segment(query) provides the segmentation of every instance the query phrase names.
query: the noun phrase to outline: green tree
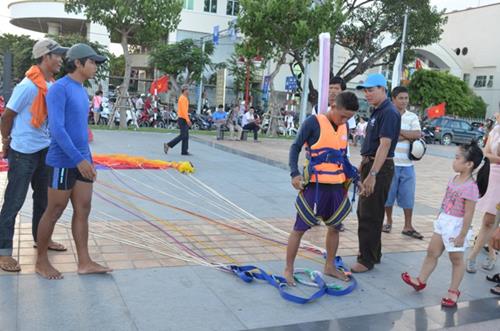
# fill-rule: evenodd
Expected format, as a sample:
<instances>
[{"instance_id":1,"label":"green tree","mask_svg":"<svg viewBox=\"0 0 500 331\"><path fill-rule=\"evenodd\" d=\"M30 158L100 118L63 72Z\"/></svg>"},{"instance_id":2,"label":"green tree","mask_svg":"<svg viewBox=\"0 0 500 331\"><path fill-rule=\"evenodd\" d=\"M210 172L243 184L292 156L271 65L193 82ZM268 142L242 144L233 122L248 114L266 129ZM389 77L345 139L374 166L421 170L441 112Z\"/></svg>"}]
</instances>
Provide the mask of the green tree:
<instances>
[{"instance_id":1,"label":"green tree","mask_svg":"<svg viewBox=\"0 0 500 331\"><path fill-rule=\"evenodd\" d=\"M78 43L85 43L92 47L97 53L102 55L110 59L111 54L107 47L97 42L92 42L88 41L85 37L79 34L69 34L67 35L47 35L47 37L52 39L56 41L61 45L66 47L70 47ZM103 80L107 78L109 74L109 63L107 60L104 64L99 65L95 76L96 80ZM61 71L57 77L63 77L66 73L63 66Z\"/></svg>"},{"instance_id":2,"label":"green tree","mask_svg":"<svg viewBox=\"0 0 500 331\"><path fill-rule=\"evenodd\" d=\"M160 70L168 74L174 90L178 93L180 92L180 86L184 84L190 85L197 81L201 78L204 68L210 67L212 63L209 57L213 54L214 48L212 42L206 42L204 51L191 39L185 39L173 44L161 44L156 46L150 53L150 63Z\"/></svg>"},{"instance_id":3,"label":"green tree","mask_svg":"<svg viewBox=\"0 0 500 331\"><path fill-rule=\"evenodd\" d=\"M121 91L127 92L130 83L131 71L131 62L129 49L129 45L150 45L167 37L169 32L175 29L178 25L183 4L182 0L144 0L140 1L134 0L67 0L65 6L66 11L76 13L83 11L88 20L101 24L106 27L111 34L112 40L119 40L123 50L125 61L125 67L124 78ZM120 112L121 118L126 118L126 107L121 107ZM120 121L120 127L123 128L127 127L125 121Z\"/></svg>"},{"instance_id":4,"label":"green tree","mask_svg":"<svg viewBox=\"0 0 500 331\"><path fill-rule=\"evenodd\" d=\"M109 75L113 77L117 77L122 76L125 70L125 59L123 55L117 56L113 55L115 54L110 54L109 61Z\"/></svg>"},{"instance_id":5,"label":"green tree","mask_svg":"<svg viewBox=\"0 0 500 331\"><path fill-rule=\"evenodd\" d=\"M2 55L5 50L9 49L13 55L13 68L12 77L14 82L18 82L24 78L26 72L34 62L32 58L32 49L35 41L26 35L2 34L0 37L0 52Z\"/></svg>"},{"instance_id":6,"label":"green tree","mask_svg":"<svg viewBox=\"0 0 500 331\"><path fill-rule=\"evenodd\" d=\"M410 97L411 102L423 109L446 101L447 113L463 117L484 117L486 112L486 105L481 97L474 94L464 81L446 72L427 70L418 70L412 75L409 87Z\"/></svg>"},{"instance_id":7,"label":"green tree","mask_svg":"<svg viewBox=\"0 0 500 331\"><path fill-rule=\"evenodd\" d=\"M0 36L0 50L10 49L14 56L13 67L13 80L18 81L22 80L30 66L34 64L34 60L32 57L32 48L36 41L25 35L19 35L5 34ZM46 35L47 38L50 38L58 42L61 46L70 47L77 43L87 43L99 53L107 57L111 56L107 48L103 45L96 42L89 42L84 36L76 34L72 34L68 35ZM107 62L98 67L96 77L98 80L107 78L109 68ZM59 78L65 75L66 73L63 66L60 73L55 78Z\"/></svg>"},{"instance_id":8,"label":"green tree","mask_svg":"<svg viewBox=\"0 0 500 331\"><path fill-rule=\"evenodd\" d=\"M244 42L236 45L234 54L227 60L226 66L231 76L233 77L234 81L233 85L235 94L237 95L241 92L245 91L246 86L247 70L248 67L249 79L251 83L255 81L256 74L258 69L262 69L256 66L253 60L256 52L248 43ZM266 65L262 61L261 66Z\"/></svg>"},{"instance_id":9,"label":"green tree","mask_svg":"<svg viewBox=\"0 0 500 331\"><path fill-rule=\"evenodd\" d=\"M326 0L322 1L308 0L240 0L241 9L237 21L237 26L245 36L247 45L252 45L255 55L259 55L276 63L276 67L270 75L271 111L276 116L279 109L274 100L274 79L283 64L287 63L290 58L299 63L303 69L304 60L312 61L317 57L319 48L318 35L322 32L330 32L333 37L345 19L342 13L342 0ZM269 133L274 134L275 125L272 121ZM278 117L272 116L273 120Z\"/></svg>"},{"instance_id":10,"label":"green tree","mask_svg":"<svg viewBox=\"0 0 500 331\"><path fill-rule=\"evenodd\" d=\"M344 0L344 9L347 19L336 34L336 42L347 50L349 57L339 70L335 74L343 77L347 81L373 67L393 63L400 48L402 35L405 8L409 9L405 62L412 58L412 48L428 45L438 41L442 32L442 27L446 20L443 15L444 11L439 11L430 5L430 0L369 0L365 1L349 0Z\"/></svg>"}]
</instances>

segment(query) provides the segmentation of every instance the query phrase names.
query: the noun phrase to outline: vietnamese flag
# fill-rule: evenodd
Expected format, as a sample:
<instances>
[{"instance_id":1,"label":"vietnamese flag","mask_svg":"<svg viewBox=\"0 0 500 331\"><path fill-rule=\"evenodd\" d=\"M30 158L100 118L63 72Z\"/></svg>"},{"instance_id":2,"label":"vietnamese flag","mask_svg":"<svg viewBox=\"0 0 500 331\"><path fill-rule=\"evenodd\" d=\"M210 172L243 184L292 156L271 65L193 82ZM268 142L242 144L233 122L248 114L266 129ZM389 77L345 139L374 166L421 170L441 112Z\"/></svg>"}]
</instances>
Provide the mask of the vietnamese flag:
<instances>
[{"instance_id":1,"label":"vietnamese flag","mask_svg":"<svg viewBox=\"0 0 500 331\"><path fill-rule=\"evenodd\" d=\"M436 118L444 116L446 112L446 107L445 109L446 103L444 102L437 105L430 107L427 111L427 115L429 119Z\"/></svg>"},{"instance_id":2,"label":"vietnamese flag","mask_svg":"<svg viewBox=\"0 0 500 331\"><path fill-rule=\"evenodd\" d=\"M423 65L421 60L417 58L415 62L415 69L418 70L422 69L423 67Z\"/></svg>"},{"instance_id":3,"label":"vietnamese flag","mask_svg":"<svg viewBox=\"0 0 500 331\"><path fill-rule=\"evenodd\" d=\"M168 77L166 74L158 79L152 82L149 92L153 95L158 95L156 94L167 92L168 90Z\"/></svg>"}]
</instances>

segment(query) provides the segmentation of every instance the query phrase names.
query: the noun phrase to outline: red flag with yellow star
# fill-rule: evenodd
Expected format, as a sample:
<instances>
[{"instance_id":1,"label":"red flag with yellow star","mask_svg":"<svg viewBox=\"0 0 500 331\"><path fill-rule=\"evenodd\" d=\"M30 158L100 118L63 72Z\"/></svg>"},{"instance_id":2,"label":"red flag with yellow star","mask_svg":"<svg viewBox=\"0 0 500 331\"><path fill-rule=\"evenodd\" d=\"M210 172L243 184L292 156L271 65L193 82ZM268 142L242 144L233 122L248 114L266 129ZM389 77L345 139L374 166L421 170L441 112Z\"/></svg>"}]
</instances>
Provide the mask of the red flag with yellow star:
<instances>
[{"instance_id":1,"label":"red flag with yellow star","mask_svg":"<svg viewBox=\"0 0 500 331\"><path fill-rule=\"evenodd\" d=\"M427 113L429 119L440 117L444 116L446 112L446 107L445 109L446 103L444 102L437 105L428 108Z\"/></svg>"},{"instance_id":2,"label":"red flag with yellow star","mask_svg":"<svg viewBox=\"0 0 500 331\"><path fill-rule=\"evenodd\" d=\"M162 76L158 79L152 82L154 83L151 84L150 91L149 89L150 94L155 95L161 93L167 92L168 90L168 77L169 76L165 75L163 76Z\"/></svg>"}]
</instances>

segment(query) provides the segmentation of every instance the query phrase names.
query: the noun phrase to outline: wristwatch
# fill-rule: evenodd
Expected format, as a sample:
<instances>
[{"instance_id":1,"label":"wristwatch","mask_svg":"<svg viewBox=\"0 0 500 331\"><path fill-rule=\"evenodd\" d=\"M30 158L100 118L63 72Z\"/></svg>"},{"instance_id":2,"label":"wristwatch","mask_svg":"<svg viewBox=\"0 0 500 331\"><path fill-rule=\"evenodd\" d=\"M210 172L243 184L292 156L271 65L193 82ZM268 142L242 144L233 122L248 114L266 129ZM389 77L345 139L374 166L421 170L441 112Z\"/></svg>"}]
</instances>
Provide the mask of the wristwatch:
<instances>
[{"instance_id":1,"label":"wristwatch","mask_svg":"<svg viewBox=\"0 0 500 331\"><path fill-rule=\"evenodd\" d=\"M370 171L369 175L371 176L375 176L374 177L379 173L376 171Z\"/></svg>"}]
</instances>

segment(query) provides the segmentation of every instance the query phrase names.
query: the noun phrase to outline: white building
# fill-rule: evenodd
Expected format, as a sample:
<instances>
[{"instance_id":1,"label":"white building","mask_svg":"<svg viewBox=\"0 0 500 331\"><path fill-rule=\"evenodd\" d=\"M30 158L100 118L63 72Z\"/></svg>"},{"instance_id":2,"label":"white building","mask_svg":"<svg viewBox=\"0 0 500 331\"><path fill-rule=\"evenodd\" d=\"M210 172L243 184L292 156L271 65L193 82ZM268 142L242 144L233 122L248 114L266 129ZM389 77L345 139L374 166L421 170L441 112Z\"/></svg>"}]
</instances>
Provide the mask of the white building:
<instances>
[{"instance_id":1,"label":"white building","mask_svg":"<svg viewBox=\"0 0 500 331\"><path fill-rule=\"evenodd\" d=\"M10 0L8 7L11 18L10 23L16 26L30 30L54 35L70 33L81 34L91 41L100 43L106 46L110 44L109 33L105 27L94 23L88 22L82 13L76 14L64 12L64 0L41 1L25 0Z\"/></svg>"},{"instance_id":2,"label":"white building","mask_svg":"<svg viewBox=\"0 0 500 331\"><path fill-rule=\"evenodd\" d=\"M432 68L448 71L452 74L464 80L472 89L478 95L488 104L487 117L491 117L500 107L500 40L497 35L500 30L500 3L446 13L448 20L443 29L441 40L437 43L417 50L417 54Z\"/></svg>"},{"instance_id":3,"label":"white building","mask_svg":"<svg viewBox=\"0 0 500 331\"><path fill-rule=\"evenodd\" d=\"M25 0L11 0L8 5L11 19L10 23L18 27L41 33L54 35L65 34L79 34L86 37L86 39L93 42L97 42L105 46L109 46L110 42L110 38L106 27L94 23L88 22L82 13L76 14L64 12L64 0L41 1ZM108 91L108 81L99 82L105 93ZM97 90L97 83L92 83L92 90Z\"/></svg>"}]
</instances>

